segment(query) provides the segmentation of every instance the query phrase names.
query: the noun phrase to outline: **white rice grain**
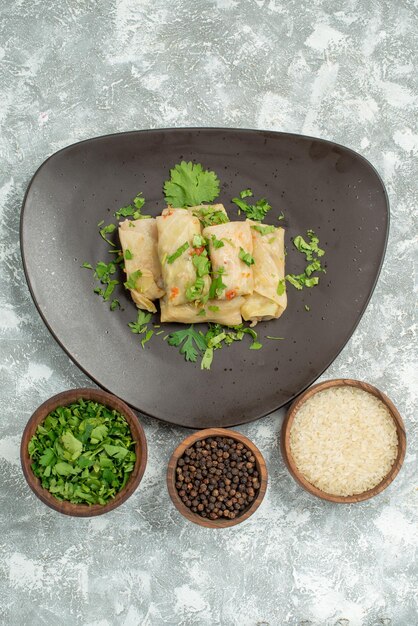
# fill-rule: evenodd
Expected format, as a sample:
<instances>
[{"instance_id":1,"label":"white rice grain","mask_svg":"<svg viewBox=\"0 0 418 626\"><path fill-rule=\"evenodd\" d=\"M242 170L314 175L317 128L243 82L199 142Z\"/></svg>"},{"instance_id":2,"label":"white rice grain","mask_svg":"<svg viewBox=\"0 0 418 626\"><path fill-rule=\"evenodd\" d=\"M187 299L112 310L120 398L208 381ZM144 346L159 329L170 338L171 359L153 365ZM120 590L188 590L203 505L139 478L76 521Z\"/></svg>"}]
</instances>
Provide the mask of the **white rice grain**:
<instances>
[{"instance_id":1,"label":"white rice grain","mask_svg":"<svg viewBox=\"0 0 418 626\"><path fill-rule=\"evenodd\" d=\"M398 439L395 423L387 407L375 396L361 389L349 386L344 386L326 389L315 394L304 403L296 414L290 432L290 451L298 469L309 482L324 492L332 495L345 496L360 494L378 485L388 473L396 458L398 450Z\"/></svg>"}]
</instances>

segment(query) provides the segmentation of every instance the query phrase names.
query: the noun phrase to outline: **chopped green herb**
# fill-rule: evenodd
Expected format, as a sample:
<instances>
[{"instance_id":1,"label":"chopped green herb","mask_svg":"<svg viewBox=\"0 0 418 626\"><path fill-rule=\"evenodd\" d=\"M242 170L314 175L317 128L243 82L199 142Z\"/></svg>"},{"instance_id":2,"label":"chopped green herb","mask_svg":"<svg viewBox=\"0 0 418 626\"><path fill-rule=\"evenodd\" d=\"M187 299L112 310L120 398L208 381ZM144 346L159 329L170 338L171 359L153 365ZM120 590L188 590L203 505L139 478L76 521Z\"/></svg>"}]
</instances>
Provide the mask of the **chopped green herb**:
<instances>
[{"instance_id":1,"label":"chopped green herb","mask_svg":"<svg viewBox=\"0 0 418 626\"><path fill-rule=\"evenodd\" d=\"M137 194L133 200L133 202L137 210L141 210L145 202L145 200L142 196L142 192L141 192Z\"/></svg>"},{"instance_id":2,"label":"chopped green herb","mask_svg":"<svg viewBox=\"0 0 418 626\"><path fill-rule=\"evenodd\" d=\"M117 228L115 224L110 224L106 226L99 230L100 236L109 244L114 247L115 245L113 242L108 239L107 239L106 235L114 232Z\"/></svg>"},{"instance_id":3,"label":"chopped green herb","mask_svg":"<svg viewBox=\"0 0 418 626\"><path fill-rule=\"evenodd\" d=\"M132 333L137 334L142 334L148 330L147 325L151 319L151 313L146 313L142 310L138 310L136 322L127 323Z\"/></svg>"},{"instance_id":4,"label":"chopped green herb","mask_svg":"<svg viewBox=\"0 0 418 626\"><path fill-rule=\"evenodd\" d=\"M133 259L133 255L131 251L128 249L126 249L124 256L126 260L130 260Z\"/></svg>"},{"instance_id":5,"label":"chopped green herb","mask_svg":"<svg viewBox=\"0 0 418 626\"><path fill-rule=\"evenodd\" d=\"M283 337L279 337L267 336L267 339L274 340L282 340L285 338Z\"/></svg>"},{"instance_id":6,"label":"chopped green herb","mask_svg":"<svg viewBox=\"0 0 418 626\"><path fill-rule=\"evenodd\" d=\"M102 220L96 225L100 228L104 223L104 220Z\"/></svg>"},{"instance_id":7,"label":"chopped green herb","mask_svg":"<svg viewBox=\"0 0 418 626\"><path fill-rule=\"evenodd\" d=\"M248 266L250 266L254 264L255 263L254 259L250 253L246 252L245 251L241 246L238 257Z\"/></svg>"},{"instance_id":8,"label":"chopped green herb","mask_svg":"<svg viewBox=\"0 0 418 626\"><path fill-rule=\"evenodd\" d=\"M166 201L170 206L177 207L197 206L204 202L211 202L219 195L219 180L214 171L203 170L202 164L195 164L183 161L176 165L170 171L171 178L164 183L164 192Z\"/></svg>"},{"instance_id":9,"label":"chopped green herb","mask_svg":"<svg viewBox=\"0 0 418 626\"><path fill-rule=\"evenodd\" d=\"M110 280L107 284L106 288L104 291L103 295L103 299L104 301L108 301L110 297L113 292L115 287L120 282L117 280Z\"/></svg>"},{"instance_id":10,"label":"chopped green herb","mask_svg":"<svg viewBox=\"0 0 418 626\"><path fill-rule=\"evenodd\" d=\"M218 312L220 309L220 307L215 305L209 305L208 308L209 311L214 312Z\"/></svg>"},{"instance_id":11,"label":"chopped green herb","mask_svg":"<svg viewBox=\"0 0 418 626\"><path fill-rule=\"evenodd\" d=\"M188 328L171 333L168 337L168 344L174 346L180 346L180 353L184 355L186 360L194 362L197 360L198 353L206 350L206 343L203 335L199 332L195 331L193 324Z\"/></svg>"},{"instance_id":12,"label":"chopped green herb","mask_svg":"<svg viewBox=\"0 0 418 626\"><path fill-rule=\"evenodd\" d=\"M113 311L119 308L121 308L120 302L116 299L113 299L110 305L110 309Z\"/></svg>"},{"instance_id":13,"label":"chopped green herb","mask_svg":"<svg viewBox=\"0 0 418 626\"><path fill-rule=\"evenodd\" d=\"M83 268L90 269L92 270L93 268L91 264L86 262L84 262L81 267Z\"/></svg>"},{"instance_id":14,"label":"chopped green herb","mask_svg":"<svg viewBox=\"0 0 418 626\"><path fill-rule=\"evenodd\" d=\"M310 311L310 307L309 306L305 304L304 306L305 310L309 312Z\"/></svg>"},{"instance_id":15,"label":"chopped green herb","mask_svg":"<svg viewBox=\"0 0 418 626\"><path fill-rule=\"evenodd\" d=\"M139 269L129 274L127 280L124 284L125 288L129 289L130 290L135 290L136 288L136 283L138 279L142 276L142 272Z\"/></svg>"},{"instance_id":16,"label":"chopped green herb","mask_svg":"<svg viewBox=\"0 0 418 626\"><path fill-rule=\"evenodd\" d=\"M257 341L255 341L250 345L250 349L255 350L261 349L262 348L262 344Z\"/></svg>"},{"instance_id":17,"label":"chopped green herb","mask_svg":"<svg viewBox=\"0 0 418 626\"><path fill-rule=\"evenodd\" d=\"M186 288L186 297L188 301L194 301L199 300L202 295L205 284L203 278L197 278L195 283Z\"/></svg>"},{"instance_id":18,"label":"chopped green herb","mask_svg":"<svg viewBox=\"0 0 418 626\"><path fill-rule=\"evenodd\" d=\"M196 268L196 272L198 277L202 277L210 273L211 265L208 257L205 254L199 255L194 254L192 258L192 262L195 268Z\"/></svg>"},{"instance_id":19,"label":"chopped green herb","mask_svg":"<svg viewBox=\"0 0 418 626\"><path fill-rule=\"evenodd\" d=\"M309 241L308 243L301 235L296 236L293 241L293 243L297 250L305 255L307 261L309 262L304 271L304 272L298 275L290 274L286 276L286 280L296 288L296 289L301 290L305 287L311 288L315 286L319 283L319 276L311 276L315 272L325 272L325 270L322 266L319 258L325 254L325 251L318 246L319 240L312 230L308 230L307 234Z\"/></svg>"},{"instance_id":20,"label":"chopped green herb","mask_svg":"<svg viewBox=\"0 0 418 626\"><path fill-rule=\"evenodd\" d=\"M201 309L197 314L197 316L201 316L201 317L206 315L206 313L205 309Z\"/></svg>"},{"instance_id":21,"label":"chopped green herb","mask_svg":"<svg viewBox=\"0 0 418 626\"><path fill-rule=\"evenodd\" d=\"M205 247L207 243L206 239L201 235L194 235L192 242L193 247L196 248Z\"/></svg>"},{"instance_id":22,"label":"chopped green herb","mask_svg":"<svg viewBox=\"0 0 418 626\"><path fill-rule=\"evenodd\" d=\"M151 329L147 331L145 337L142 339L141 344L142 348L144 348L145 343L146 343L150 340L154 333L154 330Z\"/></svg>"},{"instance_id":23,"label":"chopped green herb","mask_svg":"<svg viewBox=\"0 0 418 626\"><path fill-rule=\"evenodd\" d=\"M222 292L226 289L227 286L222 282L222 277L219 271L218 272L218 276L213 278L210 286L209 293L209 299L219 298L222 296Z\"/></svg>"},{"instance_id":24,"label":"chopped green herb","mask_svg":"<svg viewBox=\"0 0 418 626\"><path fill-rule=\"evenodd\" d=\"M247 218L256 221L262 221L266 215L268 211L272 208L265 198L262 198L252 205L248 204L244 199L246 197L253 196L251 190L245 190L239 193L239 198L236 197L232 199L232 202L236 204L239 208L241 210L245 213Z\"/></svg>"},{"instance_id":25,"label":"chopped green herb","mask_svg":"<svg viewBox=\"0 0 418 626\"><path fill-rule=\"evenodd\" d=\"M119 209L114 214L118 220L122 217L133 217L134 220L143 219L147 219L152 216L146 215L142 215L141 210L146 200L142 197L142 193L140 193L133 199L133 203L127 206L125 206ZM131 224L128 225L131 226Z\"/></svg>"},{"instance_id":26,"label":"chopped green herb","mask_svg":"<svg viewBox=\"0 0 418 626\"><path fill-rule=\"evenodd\" d=\"M129 426L123 416L118 412L96 402L81 399L65 407L58 407L48 415L43 423L39 425L28 446L28 451L32 461L33 474L40 479L42 487L52 493L55 498L78 504L104 504L113 498L126 484L134 468L136 459L135 446Z\"/></svg>"},{"instance_id":27,"label":"chopped green herb","mask_svg":"<svg viewBox=\"0 0 418 626\"><path fill-rule=\"evenodd\" d=\"M302 290L304 285L305 274L296 275L292 274L289 274L284 278L292 285L298 290Z\"/></svg>"},{"instance_id":28,"label":"chopped green herb","mask_svg":"<svg viewBox=\"0 0 418 626\"><path fill-rule=\"evenodd\" d=\"M223 247L224 246L224 242L221 240L217 239L216 235L212 235L211 238L212 244L215 249L218 249Z\"/></svg>"},{"instance_id":29,"label":"chopped green herb","mask_svg":"<svg viewBox=\"0 0 418 626\"><path fill-rule=\"evenodd\" d=\"M271 234L271 233L275 232L276 228L274 226L270 225L266 225L264 226L260 224L256 224L258 225L251 225L251 228L255 230L261 234L263 236L267 234Z\"/></svg>"},{"instance_id":30,"label":"chopped green herb","mask_svg":"<svg viewBox=\"0 0 418 626\"><path fill-rule=\"evenodd\" d=\"M277 288L277 295L280 296L284 294L285 290L285 279L280 279L282 280L279 280Z\"/></svg>"},{"instance_id":31,"label":"chopped green herb","mask_svg":"<svg viewBox=\"0 0 418 626\"><path fill-rule=\"evenodd\" d=\"M224 211L218 209L213 206L203 206L193 210L193 214L200 220L202 227L208 227L206 226L216 225L229 222L229 219L227 215Z\"/></svg>"},{"instance_id":32,"label":"chopped green herb","mask_svg":"<svg viewBox=\"0 0 418 626\"><path fill-rule=\"evenodd\" d=\"M201 365L201 369L210 370L213 359L214 353L214 349L211 347L207 347L202 358Z\"/></svg>"},{"instance_id":33,"label":"chopped green herb","mask_svg":"<svg viewBox=\"0 0 418 626\"><path fill-rule=\"evenodd\" d=\"M171 264L185 252L189 247L189 244L190 243L186 242L181 246L171 255L167 257L167 264Z\"/></svg>"},{"instance_id":34,"label":"chopped green herb","mask_svg":"<svg viewBox=\"0 0 418 626\"><path fill-rule=\"evenodd\" d=\"M281 212L278 218L279 221L286 219L285 218L284 214L285 213Z\"/></svg>"},{"instance_id":35,"label":"chopped green herb","mask_svg":"<svg viewBox=\"0 0 418 626\"><path fill-rule=\"evenodd\" d=\"M156 334L155 332L156 336L163 334L165 331L163 330L158 331Z\"/></svg>"}]
</instances>

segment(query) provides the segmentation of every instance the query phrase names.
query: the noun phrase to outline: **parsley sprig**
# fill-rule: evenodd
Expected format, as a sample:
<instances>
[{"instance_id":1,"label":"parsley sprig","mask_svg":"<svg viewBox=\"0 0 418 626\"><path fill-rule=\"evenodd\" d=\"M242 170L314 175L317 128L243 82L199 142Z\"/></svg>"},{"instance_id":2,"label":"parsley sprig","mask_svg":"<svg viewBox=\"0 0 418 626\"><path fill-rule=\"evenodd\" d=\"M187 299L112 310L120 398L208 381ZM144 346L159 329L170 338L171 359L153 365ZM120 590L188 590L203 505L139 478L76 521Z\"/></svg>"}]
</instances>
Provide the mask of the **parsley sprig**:
<instances>
[{"instance_id":1,"label":"parsley sprig","mask_svg":"<svg viewBox=\"0 0 418 626\"><path fill-rule=\"evenodd\" d=\"M170 170L170 179L164 183L164 192L165 198L168 204L174 207L183 207L199 205L204 202L212 202L219 194L219 180L215 172L203 169L202 165L183 161Z\"/></svg>"},{"instance_id":2,"label":"parsley sprig","mask_svg":"<svg viewBox=\"0 0 418 626\"><path fill-rule=\"evenodd\" d=\"M180 347L180 353L184 356L186 361L196 362L198 354L206 349L206 343L204 335L199 331L195 331L193 323L190 327L171 333L168 337L168 344L173 346Z\"/></svg>"}]
</instances>

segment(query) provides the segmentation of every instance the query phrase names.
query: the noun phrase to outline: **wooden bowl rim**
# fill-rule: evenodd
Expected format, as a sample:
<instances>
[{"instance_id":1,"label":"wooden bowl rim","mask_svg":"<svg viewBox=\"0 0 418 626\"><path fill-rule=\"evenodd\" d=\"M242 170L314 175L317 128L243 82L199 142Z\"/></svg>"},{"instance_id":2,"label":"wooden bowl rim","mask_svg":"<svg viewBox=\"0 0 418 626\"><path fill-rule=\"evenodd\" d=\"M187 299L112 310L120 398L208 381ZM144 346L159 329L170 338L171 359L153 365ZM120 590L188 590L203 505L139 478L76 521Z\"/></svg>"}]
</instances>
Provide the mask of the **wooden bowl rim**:
<instances>
[{"instance_id":1,"label":"wooden bowl rim","mask_svg":"<svg viewBox=\"0 0 418 626\"><path fill-rule=\"evenodd\" d=\"M136 415L121 399L114 395L99 389L89 388L78 388L61 392L49 398L38 407L28 421L22 435L20 451L20 456L23 473L29 486L36 496L45 504L54 510L66 515L78 517L91 517L106 513L116 508L126 501L136 490L144 474L147 462L147 444L144 430ZM92 505L82 504L74 504L68 501L61 501L56 498L46 489L42 488L40 479L34 475L31 466L31 460L28 450L28 444L38 425L44 421L49 413L59 406L66 406L80 399L91 400L100 403L118 411L124 416L129 426L135 442L136 461L132 472L124 488L117 493L115 497L104 505L96 504Z\"/></svg>"},{"instance_id":2,"label":"wooden bowl rim","mask_svg":"<svg viewBox=\"0 0 418 626\"><path fill-rule=\"evenodd\" d=\"M313 385L298 397L291 405L287 412L282 426L280 447L286 465L291 475L301 487L313 495L327 501L345 504L361 502L369 499L382 492L394 479L400 470L404 460L406 449L406 435L404 423L398 410L390 399L376 387L368 383L354 379L331 379ZM385 478L376 486L362 493L349 496L339 496L326 493L310 483L297 468L290 450L290 432L296 414L307 400L320 391L331 388L349 386L361 389L373 395L383 402L388 409L396 426L398 438L398 454L391 468Z\"/></svg>"},{"instance_id":3,"label":"wooden bowl rim","mask_svg":"<svg viewBox=\"0 0 418 626\"><path fill-rule=\"evenodd\" d=\"M179 444L171 455L167 470L167 488L172 501L179 512L190 521L198 525L209 528L225 528L234 526L248 519L259 507L266 493L268 478L268 474L266 464L263 455L255 444L245 436L235 430L220 428L208 428L196 432L188 436ZM256 459L256 463L260 476L260 487L256 498L246 510L239 516L233 520L225 519L211 520L204 518L193 512L185 506L180 497L175 486L175 470L179 459L187 448L191 445L200 440L218 436L231 438L242 443L252 451Z\"/></svg>"}]
</instances>

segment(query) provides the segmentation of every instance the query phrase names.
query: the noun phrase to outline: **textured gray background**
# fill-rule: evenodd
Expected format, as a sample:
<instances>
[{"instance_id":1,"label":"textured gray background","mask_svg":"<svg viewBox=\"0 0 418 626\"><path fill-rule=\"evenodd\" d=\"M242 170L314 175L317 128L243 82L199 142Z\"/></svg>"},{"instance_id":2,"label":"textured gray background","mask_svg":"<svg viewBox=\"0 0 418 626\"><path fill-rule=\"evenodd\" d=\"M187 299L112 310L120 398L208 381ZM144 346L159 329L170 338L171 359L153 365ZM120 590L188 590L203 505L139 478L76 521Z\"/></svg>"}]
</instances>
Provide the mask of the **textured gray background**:
<instances>
[{"instance_id":1,"label":"textured gray background","mask_svg":"<svg viewBox=\"0 0 418 626\"><path fill-rule=\"evenodd\" d=\"M2 0L0 30L0 213L1 217L0 362L0 623L21 625L188 625L411 626L418 624L417 520L418 506L416 407L418 385L414 274L417 255L416 213L418 150L416 65L418 9L417 0L312 0L303 3L296 0L47 0L31 2ZM60 390L90 384L49 336L31 302L22 271L18 239L20 206L27 183L36 168L49 154L77 140L116 131L184 125L212 125L274 129L315 135L346 144L371 160L384 178L391 201L392 221L388 250L381 277L368 309L355 334L324 377L350 376L366 380L386 391L404 414L410 445L401 475L384 494L362 505L338 507L311 498L292 482L280 459L278 441L282 412L239 429L254 440L267 458L271 479L266 499L256 515L241 526L220 532L197 528L178 515L168 499L164 482L165 462L186 431L143 418L150 449L149 465L139 491L117 511L89 521L60 517L36 500L25 484L18 461L19 440L26 421L39 403Z\"/></svg>"}]
</instances>

